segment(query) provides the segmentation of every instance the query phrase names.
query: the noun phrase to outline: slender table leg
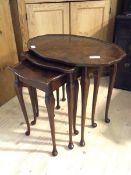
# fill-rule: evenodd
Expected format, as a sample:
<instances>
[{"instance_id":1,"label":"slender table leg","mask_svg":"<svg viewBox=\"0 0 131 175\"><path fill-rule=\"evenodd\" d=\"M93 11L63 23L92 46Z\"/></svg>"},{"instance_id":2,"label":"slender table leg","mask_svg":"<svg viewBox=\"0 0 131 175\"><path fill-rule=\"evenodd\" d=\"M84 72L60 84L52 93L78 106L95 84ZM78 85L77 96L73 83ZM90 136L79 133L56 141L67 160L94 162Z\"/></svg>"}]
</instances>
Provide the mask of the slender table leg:
<instances>
[{"instance_id":1,"label":"slender table leg","mask_svg":"<svg viewBox=\"0 0 131 175\"><path fill-rule=\"evenodd\" d=\"M92 111L92 119L91 117L92 121L92 127L94 127L94 128L98 125L94 122L95 112L97 100L97 97L99 88L101 73L102 69L100 67L97 71L96 75L94 77L94 91L93 96Z\"/></svg>"},{"instance_id":2,"label":"slender table leg","mask_svg":"<svg viewBox=\"0 0 131 175\"><path fill-rule=\"evenodd\" d=\"M59 98L59 89L57 89L56 92L57 102L56 109L60 109Z\"/></svg>"},{"instance_id":3,"label":"slender table leg","mask_svg":"<svg viewBox=\"0 0 131 175\"><path fill-rule=\"evenodd\" d=\"M28 90L30 95L31 102L33 111L34 119L31 123L31 125L35 125L36 123L36 107L34 94L33 89L31 86L28 86Z\"/></svg>"},{"instance_id":4,"label":"slender table leg","mask_svg":"<svg viewBox=\"0 0 131 175\"><path fill-rule=\"evenodd\" d=\"M45 98L45 103L47 108L49 120L49 122L51 130L52 142L53 146L52 155L55 156L58 154L56 147L55 135L55 131L54 116L54 112L55 100L53 94L53 92L49 93L46 93Z\"/></svg>"},{"instance_id":5,"label":"slender table leg","mask_svg":"<svg viewBox=\"0 0 131 175\"><path fill-rule=\"evenodd\" d=\"M90 83L89 73L87 67L86 67L82 69L81 85L81 89L82 101L82 109L81 124L81 135L80 146L84 146L85 145L84 136L85 118L86 120L86 110L88 95Z\"/></svg>"},{"instance_id":6,"label":"slender table leg","mask_svg":"<svg viewBox=\"0 0 131 175\"><path fill-rule=\"evenodd\" d=\"M35 102L36 110L36 117L40 116L39 115L39 111L38 102L37 92L36 88L33 88L32 86L32 88L34 95Z\"/></svg>"},{"instance_id":7,"label":"slender table leg","mask_svg":"<svg viewBox=\"0 0 131 175\"><path fill-rule=\"evenodd\" d=\"M112 92L114 85L116 76L117 68L117 64L115 64L114 66L113 64L112 71L110 77L109 85L107 99L106 105L105 118L105 122L108 123L110 122L110 119L108 117L109 106L110 104Z\"/></svg>"},{"instance_id":8,"label":"slender table leg","mask_svg":"<svg viewBox=\"0 0 131 175\"><path fill-rule=\"evenodd\" d=\"M62 101L65 101L66 100L65 95L65 85L63 85L62 88L62 95L63 93Z\"/></svg>"},{"instance_id":9,"label":"slender table leg","mask_svg":"<svg viewBox=\"0 0 131 175\"><path fill-rule=\"evenodd\" d=\"M30 134L30 126L28 118L26 109L23 97L22 87L22 83L20 82L18 78L16 78L15 83L15 89L19 102L24 116L27 126L27 132L26 130L25 135L29 136Z\"/></svg>"},{"instance_id":10,"label":"slender table leg","mask_svg":"<svg viewBox=\"0 0 131 175\"><path fill-rule=\"evenodd\" d=\"M79 85L78 80L76 80L74 84L74 108L73 115L74 113L73 118L73 127L74 133L76 136L79 132L76 128L76 122L77 108L78 97Z\"/></svg>"},{"instance_id":11,"label":"slender table leg","mask_svg":"<svg viewBox=\"0 0 131 175\"><path fill-rule=\"evenodd\" d=\"M68 107L68 111L69 125L69 143L68 147L69 149L73 149L74 145L73 146L72 135L72 130L73 118L73 114L74 100L74 96L73 98L74 92L73 93L74 89L74 85L72 75L68 75L71 77L69 77L69 81L66 86L67 96Z\"/></svg>"}]
</instances>

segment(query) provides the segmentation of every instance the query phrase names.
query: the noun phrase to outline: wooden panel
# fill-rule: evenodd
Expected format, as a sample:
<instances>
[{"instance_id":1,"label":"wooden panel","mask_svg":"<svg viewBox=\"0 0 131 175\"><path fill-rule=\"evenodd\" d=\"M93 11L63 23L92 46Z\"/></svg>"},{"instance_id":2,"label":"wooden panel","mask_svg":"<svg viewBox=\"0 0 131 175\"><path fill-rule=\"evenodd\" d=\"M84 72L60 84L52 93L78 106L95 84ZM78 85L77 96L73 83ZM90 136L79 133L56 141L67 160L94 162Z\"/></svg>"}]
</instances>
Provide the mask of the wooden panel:
<instances>
[{"instance_id":1,"label":"wooden panel","mask_svg":"<svg viewBox=\"0 0 131 175\"><path fill-rule=\"evenodd\" d=\"M14 76L11 72L7 70L2 70L4 71L0 72L0 106L7 102L9 100L13 97L15 96L14 83Z\"/></svg>"},{"instance_id":2,"label":"wooden panel","mask_svg":"<svg viewBox=\"0 0 131 175\"><path fill-rule=\"evenodd\" d=\"M10 11L8 4L8 0L4 0L0 1L0 32L1 30L0 35L0 67L2 68L9 64L13 63L17 60L16 53L16 47L14 41L14 36L12 27L11 18L9 9Z\"/></svg>"},{"instance_id":3,"label":"wooden panel","mask_svg":"<svg viewBox=\"0 0 131 175\"><path fill-rule=\"evenodd\" d=\"M88 36L90 36L98 38L105 40L107 39L107 27L109 19L109 9L110 11L109 1L107 0L105 1L97 1L79 2L72 2L71 5L71 33L74 34Z\"/></svg>"},{"instance_id":4,"label":"wooden panel","mask_svg":"<svg viewBox=\"0 0 131 175\"><path fill-rule=\"evenodd\" d=\"M9 5L9 1L7 0L3 0L1 1L0 2L0 32L1 30L0 39L0 77L0 105L1 105L11 98L14 94L14 91L12 83L13 83L13 78L11 74L6 68L8 65L12 65L16 63L18 58L17 57L16 53L16 49L14 37L13 31L11 18Z\"/></svg>"},{"instance_id":5,"label":"wooden panel","mask_svg":"<svg viewBox=\"0 0 131 175\"><path fill-rule=\"evenodd\" d=\"M28 4L26 5L28 21L29 37L31 38L35 36L46 34L51 34L55 33L60 34L68 34L69 32L69 4L67 3L45 3L43 4Z\"/></svg>"},{"instance_id":6,"label":"wooden panel","mask_svg":"<svg viewBox=\"0 0 131 175\"><path fill-rule=\"evenodd\" d=\"M17 0L18 5L19 19L20 24L21 32L23 43L23 49L24 51L27 50L27 42L29 38L28 29L26 17L26 9L24 0Z\"/></svg>"},{"instance_id":7,"label":"wooden panel","mask_svg":"<svg viewBox=\"0 0 131 175\"><path fill-rule=\"evenodd\" d=\"M15 38L18 54L19 56L20 54L23 50L24 46L23 46L24 44L22 36L23 36L22 33L21 27L20 25L19 16L18 5L17 0L10 0L10 6L12 18L13 27L14 27Z\"/></svg>"},{"instance_id":8,"label":"wooden panel","mask_svg":"<svg viewBox=\"0 0 131 175\"><path fill-rule=\"evenodd\" d=\"M115 19L117 11L118 0L111 0L110 9L111 7L110 11L109 22L108 29L109 27L108 34L108 40L111 41L113 40L113 36L114 30Z\"/></svg>"},{"instance_id":9,"label":"wooden panel","mask_svg":"<svg viewBox=\"0 0 131 175\"><path fill-rule=\"evenodd\" d=\"M26 51L27 49L27 42L29 38L28 33L28 29L26 17L26 12L25 1L23 0L10 0L10 4L12 19L13 24L14 28L15 38L17 46L18 55L20 55L22 51Z\"/></svg>"}]
</instances>

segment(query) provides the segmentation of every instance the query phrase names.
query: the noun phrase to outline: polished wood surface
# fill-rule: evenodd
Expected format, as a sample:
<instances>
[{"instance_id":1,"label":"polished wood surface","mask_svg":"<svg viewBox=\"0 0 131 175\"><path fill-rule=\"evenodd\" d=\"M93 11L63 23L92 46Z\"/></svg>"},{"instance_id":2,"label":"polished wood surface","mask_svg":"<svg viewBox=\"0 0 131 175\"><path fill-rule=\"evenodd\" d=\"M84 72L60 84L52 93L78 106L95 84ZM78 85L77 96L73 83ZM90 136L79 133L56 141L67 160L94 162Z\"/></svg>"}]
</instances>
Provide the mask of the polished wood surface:
<instances>
[{"instance_id":1,"label":"polished wood surface","mask_svg":"<svg viewBox=\"0 0 131 175\"><path fill-rule=\"evenodd\" d=\"M45 92L45 101L48 113L49 120L51 131L53 147L52 155L56 156L57 154L55 139L55 135L54 116L54 106L55 102L53 94L53 91L56 90L61 86L66 83L66 75L62 73L56 72L54 71L52 72L46 69L46 70L40 68L40 67L33 65L27 60L23 60L22 62L11 68L10 69L14 72L16 77L15 86L16 91L21 107L27 126L27 130L25 134L28 135L30 135L30 126L27 114L22 91L23 83L27 85L30 90L31 95L32 99L33 110L34 114L34 121L30 124L35 124L36 122L36 106L35 102L34 93L32 90L32 88L37 88ZM69 137L72 141L72 134L70 130L69 135L70 133ZM69 123L70 127L72 127L72 123ZM70 113L69 114L69 118L72 117ZM69 140L69 144L70 146L70 142ZM70 102L70 97L69 100Z\"/></svg>"},{"instance_id":2,"label":"polished wood surface","mask_svg":"<svg viewBox=\"0 0 131 175\"><path fill-rule=\"evenodd\" d=\"M69 123L69 143L68 148L71 149L74 147L72 139L72 127L74 119L76 119L76 110L74 110L74 104L75 104L75 108L77 108L77 104L78 103L74 103L74 95L78 96L77 92L76 90L74 94L74 88L75 82L77 78L77 75L75 71L72 74L72 70L71 68L71 73L66 74L58 72L59 71L51 71L51 70L47 68L45 69L38 66L32 63L28 60L25 57L22 62L13 67L10 67L10 71L11 70L15 73L16 79L15 87L17 94L24 116L27 126L27 130L25 134L30 136L30 127L28 118L22 92L23 82L29 89L31 97L34 116L34 120L30 123L35 125L36 121L36 117L38 116L38 102L36 105L36 100L35 93L36 95L35 88L36 88L41 90L45 92L45 101L47 108L49 119L51 130L52 139L53 147L52 155L57 155L56 145L55 140L55 136L54 115L54 104L55 104L54 100L53 91L58 89L66 83L67 83L66 89L67 91L68 111ZM79 134L74 125L74 134Z\"/></svg>"},{"instance_id":3,"label":"polished wood surface","mask_svg":"<svg viewBox=\"0 0 131 175\"><path fill-rule=\"evenodd\" d=\"M14 67L14 71L18 76L19 74L20 79L22 79L27 85L30 80L30 82L29 86L30 85L34 87L35 87L37 82L37 87L39 84L39 89L44 90L46 90L47 86L52 85L54 85L54 84L53 83L55 83L55 85L56 86L53 86L53 90L57 89L59 86L59 84L57 84L55 82L57 82L58 78L59 80L60 78L64 85L65 81L65 78L64 80L65 75L62 73L52 71L54 72L52 72L49 70L43 71L45 70L41 69L38 67L34 65L30 64L30 62L26 60L24 61L20 64L19 65L19 66ZM62 79L63 78L63 81Z\"/></svg>"},{"instance_id":4,"label":"polished wood surface","mask_svg":"<svg viewBox=\"0 0 131 175\"><path fill-rule=\"evenodd\" d=\"M58 34L60 35L47 35L39 36L29 40L28 43L28 49L34 52L38 55L42 57L46 60L55 61L53 62L58 62L80 66L87 66L91 67L110 65L116 63L122 59L125 54L125 52L116 45L114 44L109 44L100 40L99 40L92 38L85 37L72 35L64 35Z\"/></svg>"},{"instance_id":5,"label":"polished wood surface","mask_svg":"<svg viewBox=\"0 0 131 175\"><path fill-rule=\"evenodd\" d=\"M71 107L71 110L73 110L73 125L74 133L77 134L78 134L78 132L75 125L76 120L77 104L78 89L78 85L77 78L80 77L81 73L81 69L78 68L78 67L62 64L54 62L50 62L46 60L42 59L35 54L30 51L26 52L23 52L21 55L21 59L25 59L32 63L33 65L37 65L38 66L42 69L42 68L47 69L51 71L53 70L68 74L67 75L67 82L69 83L73 81L74 85L74 103L74 108ZM57 98L57 102L56 109L58 109L60 108L59 101L59 89L57 89L56 94ZM65 95L65 85L63 85L62 88L63 98L62 96L62 101L64 101L66 100Z\"/></svg>"},{"instance_id":6,"label":"polished wood surface","mask_svg":"<svg viewBox=\"0 0 131 175\"><path fill-rule=\"evenodd\" d=\"M34 52L26 51L28 52L23 52L21 55L21 59L26 59L28 60L35 65L39 66L39 67L48 69L52 70L52 69L60 72L67 73L73 73L73 72L78 70L78 68L74 66L69 65L61 64L58 62L51 62L45 59L41 59L41 57L40 57L36 54L32 53Z\"/></svg>"},{"instance_id":7,"label":"polished wood surface","mask_svg":"<svg viewBox=\"0 0 131 175\"><path fill-rule=\"evenodd\" d=\"M107 67L116 65L116 64L126 56L125 52L115 44L107 43L97 39L92 38L73 35L61 35L56 34L54 35L49 35L39 36L29 40L28 45L29 50L38 55L41 59L50 61L56 64L56 62L59 63L63 63L69 65L76 65L76 67L82 67L81 82L82 104L81 128L81 136L80 145L83 146L85 145L84 136L84 130L86 114L86 110L88 94L90 83L90 73L93 73L94 77L94 90L92 108L92 118L91 116L92 123L92 127L96 127L97 125L94 120L95 114L95 110L97 101L97 97L102 69L106 69ZM105 122L109 123L110 121L108 117L109 106L113 87L116 73L115 72L117 71L112 71L111 74L107 99L106 109L105 116ZM74 115L73 123L75 123L76 119L76 115ZM77 98L75 99L74 97L74 102L76 102ZM75 132L75 128L74 126L74 130Z\"/></svg>"},{"instance_id":8,"label":"polished wood surface","mask_svg":"<svg viewBox=\"0 0 131 175\"><path fill-rule=\"evenodd\" d=\"M62 65L58 63L54 63L47 61L43 59L42 59L35 54L31 52L27 51L28 52L24 52L20 55L21 59L26 59L30 61L32 63L38 66L48 69L53 70L51 69L65 73L73 73L74 71L76 72L78 68L74 67L75 66ZM59 88L56 92L57 102L56 109L59 109L60 108L59 99ZM65 95L65 87L63 84L62 89L62 101L65 101L66 100Z\"/></svg>"}]
</instances>

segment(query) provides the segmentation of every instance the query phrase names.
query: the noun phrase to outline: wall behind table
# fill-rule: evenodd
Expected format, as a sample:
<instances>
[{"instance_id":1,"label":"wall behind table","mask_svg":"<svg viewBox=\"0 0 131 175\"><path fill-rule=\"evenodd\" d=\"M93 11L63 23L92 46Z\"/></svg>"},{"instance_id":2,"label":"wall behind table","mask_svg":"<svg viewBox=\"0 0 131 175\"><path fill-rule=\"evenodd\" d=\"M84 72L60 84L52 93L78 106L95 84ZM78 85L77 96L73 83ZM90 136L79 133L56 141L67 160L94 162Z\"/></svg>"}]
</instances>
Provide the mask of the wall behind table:
<instances>
[{"instance_id":1,"label":"wall behind table","mask_svg":"<svg viewBox=\"0 0 131 175\"><path fill-rule=\"evenodd\" d=\"M14 84L13 86L14 81L14 77L10 71L7 68L8 65L13 65L17 63L18 61L17 53L16 48L14 35L13 31L13 27L11 17L9 2L9 0L0 0L0 106L12 98L15 94L14 89Z\"/></svg>"}]
</instances>

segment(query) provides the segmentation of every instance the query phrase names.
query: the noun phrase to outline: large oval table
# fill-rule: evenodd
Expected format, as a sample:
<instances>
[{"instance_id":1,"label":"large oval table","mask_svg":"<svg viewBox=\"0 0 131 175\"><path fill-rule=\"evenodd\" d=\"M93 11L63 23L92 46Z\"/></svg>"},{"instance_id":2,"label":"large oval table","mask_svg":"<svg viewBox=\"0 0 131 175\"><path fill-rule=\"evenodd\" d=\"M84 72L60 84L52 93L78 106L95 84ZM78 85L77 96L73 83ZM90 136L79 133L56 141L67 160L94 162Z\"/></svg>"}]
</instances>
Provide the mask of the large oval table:
<instances>
[{"instance_id":1,"label":"large oval table","mask_svg":"<svg viewBox=\"0 0 131 175\"><path fill-rule=\"evenodd\" d=\"M90 73L94 73L94 89L92 109L92 126L95 127L97 126L95 122L94 121L95 110L96 106L97 96L101 74L103 69L107 69L109 66L111 71L110 75L110 79L107 98L105 114L105 122L109 123L110 121L108 117L109 106L110 102L115 79L116 75L117 67L117 63L122 60L125 56L126 55L124 51L116 45L115 44L107 43L97 39L87 37L72 35L54 34L52 35L45 35L36 37L29 40L28 45L29 50L33 51L36 54L42 59L47 60L51 62L55 62L68 65L74 65L81 68L82 71L81 76L81 83L82 103L81 126L81 136L80 145L83 146L85 145L84 136L84 131L86 114L86 110L88 94L90 82Z\"/></svg>"}]
</instances>

